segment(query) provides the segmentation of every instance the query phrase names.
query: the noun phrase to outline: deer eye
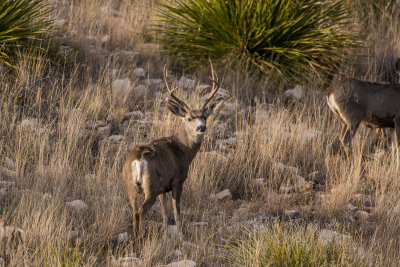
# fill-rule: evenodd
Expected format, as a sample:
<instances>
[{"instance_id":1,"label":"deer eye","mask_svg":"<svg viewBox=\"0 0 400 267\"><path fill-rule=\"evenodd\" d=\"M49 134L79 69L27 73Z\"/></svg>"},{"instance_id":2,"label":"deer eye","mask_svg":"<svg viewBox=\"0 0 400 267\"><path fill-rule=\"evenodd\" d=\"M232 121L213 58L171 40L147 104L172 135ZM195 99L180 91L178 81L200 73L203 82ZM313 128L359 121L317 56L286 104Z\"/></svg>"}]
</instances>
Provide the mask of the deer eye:
<instances>
[{"instance_id":1,"label":"deer eye","mask_svg":"<svg viewBox=\"0 0 400 267\"><path fill-rule=\"evenodd\" d=\"M192 121L194 119L190 117L187 118L188 121Z\"/></svg>"}]
</instances>

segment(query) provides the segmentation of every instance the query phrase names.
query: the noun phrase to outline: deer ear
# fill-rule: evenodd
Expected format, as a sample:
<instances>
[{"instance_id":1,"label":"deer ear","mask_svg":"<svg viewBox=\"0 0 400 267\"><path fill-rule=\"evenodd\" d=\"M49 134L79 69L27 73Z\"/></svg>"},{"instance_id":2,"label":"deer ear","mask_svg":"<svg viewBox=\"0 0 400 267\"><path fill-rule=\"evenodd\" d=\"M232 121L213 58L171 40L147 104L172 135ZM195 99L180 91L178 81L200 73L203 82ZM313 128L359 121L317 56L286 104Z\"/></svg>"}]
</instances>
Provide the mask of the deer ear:
<instances>
[{"instance_id":1,"label":"deer ear","mask_svg":"<svg viewBox=\"0 0 400 267\"><path fill-rule=\"evenodd\" d=\"M175 102L170 100L168 100L168 107L170 111L174 114L178 116L183 117L186 115L186 111L179 105Z\"/></svg>"}]
</instances>

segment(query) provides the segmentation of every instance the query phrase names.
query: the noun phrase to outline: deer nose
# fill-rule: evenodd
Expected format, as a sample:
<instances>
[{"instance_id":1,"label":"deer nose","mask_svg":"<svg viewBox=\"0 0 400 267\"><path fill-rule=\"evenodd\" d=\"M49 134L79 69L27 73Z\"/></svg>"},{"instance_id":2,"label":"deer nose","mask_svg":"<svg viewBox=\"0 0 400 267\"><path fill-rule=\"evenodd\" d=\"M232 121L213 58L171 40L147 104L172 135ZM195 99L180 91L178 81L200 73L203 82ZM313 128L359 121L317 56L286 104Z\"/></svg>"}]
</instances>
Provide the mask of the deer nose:
<instances>
[{"instance_id":1,"label":"deer nose","mask_svg":"<svg viewBox=\"0 0 400 267\"><path fill-rule=\"evenodd\" d=\"M196 130L200 132L205 132L206 130L206 126L205 125L201 125L197 127Z\"/></svg>"}]
</instances>

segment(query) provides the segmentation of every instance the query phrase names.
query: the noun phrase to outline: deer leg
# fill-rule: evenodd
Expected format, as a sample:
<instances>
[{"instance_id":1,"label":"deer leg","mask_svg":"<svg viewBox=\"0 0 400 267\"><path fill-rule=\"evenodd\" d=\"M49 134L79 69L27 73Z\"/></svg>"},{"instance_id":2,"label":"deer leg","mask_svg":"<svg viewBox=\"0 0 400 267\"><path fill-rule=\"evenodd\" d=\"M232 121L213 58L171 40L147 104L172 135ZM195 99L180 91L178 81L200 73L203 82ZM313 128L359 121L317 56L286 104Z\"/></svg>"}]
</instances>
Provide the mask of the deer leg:
<instances>
[{"instance_id":1,"label":"deer leg","mask_svg":"<svg viewBox=\"0 0 400 267\"><path fill-rule=\"evenodd\" d=\"M342 142L344 146L347 157L349 158L352 152L351 143L354 136L359 126L360 122L361 121L356 121L351 124L350 127L348 125L347 127L344 135L342 139Z\"/></svg>"},{"instance_id":2,"label":"deer leg","mask_svg":"<svg viewBox=\"0 0 400 267\"><path fill-rule=\"evenodd\" d=\"M167 225L168 221L167 216L167 212L165 200L165 193L158 195L160 203L163 220L164 233L164 237L165 236L167 232Z\"/></svg>"},{"instance_id":3,"label":"deer leg","mask_svg":"<svg viewBox=\"0 0 400 267\"><path fill-rule=\"evenodd\" d=\"M397 168L399 168L400 162L399 156L400 142L400 116L396 116L394 120L395 128L395 136L393 136L394 140L395 140L396 148L396 155L397 161L396 159L397 164Z\"/></svg>"},{"instance_id":4,"label":"deer leg","mask_svg":"<svg viewBox=\"0 0 400 267\"><path fill-rule=\"evenodd\" d=\"M182 185L176 185L178 186L174 186L172 192L172 201L173 205L175 222L179 232L180 230L180 200L182 192Z\"/></svg>"},{"instance_id":5,"label":"deer leg","mask_svg":"<svg viewBox=\"0 0 400 267\"><path fill-rule=\"evenodd\" d=\"M153 195L148 196L146 195L143 203L141 208L140 208L138 212L135 213L135 230L136 234L138 233L139 229L139 225L141 225L141 221L143 216L145 216L156 200L156 196L151 196Z\"/></svg>"}]
</instances>

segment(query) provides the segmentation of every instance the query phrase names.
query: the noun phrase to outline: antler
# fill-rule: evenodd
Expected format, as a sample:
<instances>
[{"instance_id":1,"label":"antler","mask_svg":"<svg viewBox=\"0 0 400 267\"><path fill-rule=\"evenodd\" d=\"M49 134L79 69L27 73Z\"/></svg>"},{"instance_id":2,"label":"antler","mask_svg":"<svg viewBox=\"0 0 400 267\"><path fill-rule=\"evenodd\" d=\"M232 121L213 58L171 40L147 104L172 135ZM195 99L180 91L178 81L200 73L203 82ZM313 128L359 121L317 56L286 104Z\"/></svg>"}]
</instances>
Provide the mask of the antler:
<instances>
[{"instance_id":1,"label":"antler","mask_svg":"<svg viewBox=\"0 0 400 267\"><path fill-rule=\"evenodd\" d=\"M217 76L215 72L212 64L210 59L210 61L212 77L210 77L210 79L212 82L213 83L212 90L211 90L209 98L204 102L201 108L201 110L203 110L205 109L207 105L217 92L219 88L219 85Z\"/></svg>"},{"instance_id":2,"label":"antler","mask_svg":"<svg viewBox=\"0 0 400 267\"><path fill-rule=\"evenodd\" d=\"M164 80L168 91L170 96L174 102L187 112L190 112L191 110L185 102L181 100L173 94L174 92L179 86L178 87L174 87L171 91L167 81L167 75L166 66L164 66L164 70L163 72L164 76Z\"/></svg>"}]
</instances>

